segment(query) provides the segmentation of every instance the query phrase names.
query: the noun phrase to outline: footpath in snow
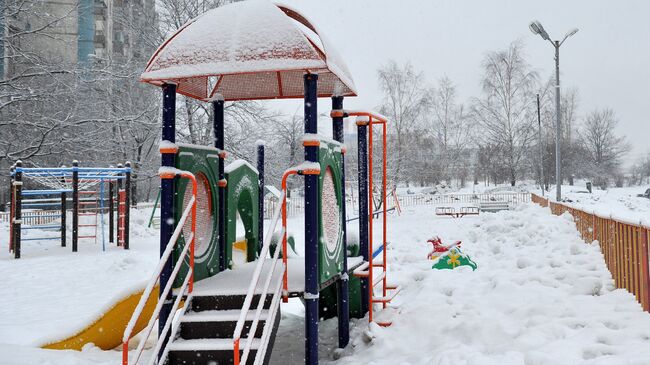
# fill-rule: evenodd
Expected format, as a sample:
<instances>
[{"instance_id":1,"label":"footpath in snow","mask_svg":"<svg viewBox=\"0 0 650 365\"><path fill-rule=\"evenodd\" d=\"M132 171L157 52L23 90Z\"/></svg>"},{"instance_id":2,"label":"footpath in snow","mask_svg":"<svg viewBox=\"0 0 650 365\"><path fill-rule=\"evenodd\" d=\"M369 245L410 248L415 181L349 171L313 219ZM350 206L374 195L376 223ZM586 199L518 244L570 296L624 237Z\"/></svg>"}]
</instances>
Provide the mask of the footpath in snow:
<instances>
[{"instance_id":1,"label":"footpath in snow","mask_svg":"<svg viewBox=\"0 0 650 365\"><path fill-rule=\"evenodd\" d=\"M401 217L390 216L389 278L404 287L395 302L401 313L389 329L367 324L367 319L355 321L350 345L343 351L336 350L336 318L321 324L321 363L343 365L369 364L484 365L503 365L650 364L650 314L643 312L632 295L621 289L616 289L596 244L588 245L581 241L570 216L552 216L547 209L527 203L513 211L457 219L436 217L433 207L407 208ZM295 312L285 311L272 360L273 365L300 363L302 357L303 324L299 307ZM426 239L438 234L447 243L460 238L463 249L480 265L476 272L465 266L451 271L431 270L431 263L425 259L429 249Z\"/></svg>"}]
</instances>

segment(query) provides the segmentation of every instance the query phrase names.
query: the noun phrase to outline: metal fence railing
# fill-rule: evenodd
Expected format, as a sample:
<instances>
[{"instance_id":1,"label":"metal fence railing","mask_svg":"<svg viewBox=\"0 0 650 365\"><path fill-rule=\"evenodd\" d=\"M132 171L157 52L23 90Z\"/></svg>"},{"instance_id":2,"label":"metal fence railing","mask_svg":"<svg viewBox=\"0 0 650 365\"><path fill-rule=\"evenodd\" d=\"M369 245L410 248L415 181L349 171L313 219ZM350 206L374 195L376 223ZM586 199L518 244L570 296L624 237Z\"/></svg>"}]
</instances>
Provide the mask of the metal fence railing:
<instances>
[{"instance_id":1,"label":"metal fence railing","mask_svg":"<svg viewBox=\"0 0 650 365\"><path fill-rule=\"evenodd\" d=\"M60 215L52 213L57 211L50 210L34 210L32 211L23 211L21 215L23 224L28 226L35 225L41 225L51 223L60 219ZM10 223L10 212L0 212L0 223Z\"/></svg>"},{"instance_id":2,"label":"metal fence railing","mask_svg":"<svg viewBox=\"0 0 650 365\"><path fill-rule=\"evenodd\" d=\"M456 204L478 204L488 202L505 202L514 205L531 201L530 193L519 193L514 192L510 193L497 193L475 194L424 194L402 195L398 196L399 204L403 207L417 205L433 205ZM389 207L394 205L394 196L389 196L387 200Z\"/></svg>"},{"instance_id":3,"label":"metal fence railing","mask_svg":"<svg viewBox=\"0 0 650 365\"><path fill-rule=\"evenodd\" d=\"M530 193L513 193L466 194L416 194L402 195L396 196L401 207L424 205L430 205L435 206L457 204L478 205L489 202L505 202L511 205L515 205L532 201ZM304 197L294 197L292 198L287 198L287 217L293 217L302 215L304 211ZM271 219L273 211L281 204L276 199L266 199L264 206L264 219ZM387 198L388 208L395 206L395 196L391 194ZM348 204L356 205L358 197L353 198L349 195Z\"/></svg>"},{"instance_id":4,"label":"metal fence railing","mask_svg":"<svg viewBox=\"0 0 650 365\"><path fill-rule=\"evenodd\" d=\"M553 202L532 193L532 201L544 207L550 207L552 214L559 215L568 212L574 219L576 227L584 241L590 243L594 241L598 241L607 267L612 275L617 288L623 288L634 295L645 311L650 311L650 295L649 254L648 249L650 245L650 225L643 222L632 222L607 216L600 215L595 212L590 212L562 203Z\"/></svg>"}]
</instances>

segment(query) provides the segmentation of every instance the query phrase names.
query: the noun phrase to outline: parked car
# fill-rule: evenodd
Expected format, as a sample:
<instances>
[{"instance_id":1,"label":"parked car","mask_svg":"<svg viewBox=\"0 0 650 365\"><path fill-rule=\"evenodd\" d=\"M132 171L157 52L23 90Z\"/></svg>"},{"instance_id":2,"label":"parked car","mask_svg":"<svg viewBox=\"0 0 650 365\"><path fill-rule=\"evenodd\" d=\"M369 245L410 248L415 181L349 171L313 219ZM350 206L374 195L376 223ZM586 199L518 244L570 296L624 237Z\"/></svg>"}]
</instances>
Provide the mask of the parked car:
<instances>
[{"instance_id":1,"label":"parked car","mask_svg":"<svg viewBox=\"0 0 650 365\"><path fill-rule=\"evenodd\" d=\"M641 197L642 197L650 199L650 188L646 190L644 194L639 194L636 196Z\"/></svg>"}]
</instances>

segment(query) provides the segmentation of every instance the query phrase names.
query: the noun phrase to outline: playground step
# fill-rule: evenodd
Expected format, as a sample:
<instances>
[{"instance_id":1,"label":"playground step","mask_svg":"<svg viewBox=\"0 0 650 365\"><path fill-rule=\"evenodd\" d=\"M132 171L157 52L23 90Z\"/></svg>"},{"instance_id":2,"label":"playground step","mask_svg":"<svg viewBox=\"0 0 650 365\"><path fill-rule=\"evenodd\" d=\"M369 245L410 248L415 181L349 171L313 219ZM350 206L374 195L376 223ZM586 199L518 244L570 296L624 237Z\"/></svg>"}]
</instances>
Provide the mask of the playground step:
<instances>
[{"instance_id":1,"label":"playground step","mask_svg":"<svg viewBox=\"0 0 650 365\"><path fill-rule=\"evenodd\" d=\"M171 344L168 359L170 365L193 364L233 364L233 341L231 337L230 339L205 339L183 340L176 340ZM259 339L253 339L248 359L247 364L253 364L255 355L260 345Z\"/></svg>"},{"instance_id":2,"label":"playground step","mask_svg":"<svg viewBox=\"0 0 650 365\"><path fill-rule=\"evenodd\" d=\"M169 346L168 365L203 364L234 364L234 349L233 334L241 309L214 310L206 308L222 305L233 305L240 300L239 295L207 296L192 297L192 307L180 319L180 330L176 339ZM268 364L270 358L281 316L278 306L266 346L260 341L269 315L269 310L263 310L260 315L260 320L251 343L251 347L246 364L253 364L258 349L267 348L263 364ZM254 312L247 314L246 321L241 335L240 348L242 352L248 340L251 322L254 318ZM197 307L205 310L193 311L198 298L198 303ZM252 303L255 305L260 296L256 296ZM265 304L271 304L267 300Z\"/></svg>"},{"instance_id":3,"label":"playground step","mask_svg":"<svg viewBox=\"0 0 650 365\"><path fill-rule=\"evenodd\" d=\"M192 304L191 310L195 312L218 310L224 310L241 309L244 303L245 298L245 294L229 295L212 295L208 293L202 293L199 291L195 291ZM264 305L264 309L268 309L270 306L272 295L268 293ZM252 303L256 306L259 300L260 296L259 294L253 297Z\"/></svg>"},{"instance_id":4,"label":"playground step","mask_svg":"<svg viewBox=\"0 0 650 365\"><path fill-rule=\"evenodd\" d=\"M181 318L180 333L181 338L188 340L192 339L209 338L220 338L231 339L241 312L240 310L227 310L223 311L212 311L190 312L185 315ZM259 339L262 334L265 321L268 316L268 310L263 310L254 336ZM248 313L242 334L243 338L249 336L249 331L256 312L252 311Z\"/></svg>"}]
</instances>

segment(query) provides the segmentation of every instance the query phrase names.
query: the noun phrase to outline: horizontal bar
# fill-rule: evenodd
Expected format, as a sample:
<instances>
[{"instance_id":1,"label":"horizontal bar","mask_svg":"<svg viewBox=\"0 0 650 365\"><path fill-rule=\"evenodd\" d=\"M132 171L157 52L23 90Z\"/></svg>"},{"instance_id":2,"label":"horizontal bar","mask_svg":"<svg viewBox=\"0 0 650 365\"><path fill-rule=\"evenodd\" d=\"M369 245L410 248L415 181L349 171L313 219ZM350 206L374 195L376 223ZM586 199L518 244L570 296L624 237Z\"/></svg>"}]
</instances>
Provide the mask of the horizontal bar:
<instances>
[{"instance_id":1,"label":"horizontal bar","mask_svg":"<svg viewBox=\"0 0 650 365\"><path fill-rule=\"evenodd\" d=\"M131 168L127 167L119 168L105 168L83 167L69 167L47 168L38 168L20 167L16 167L13 171L26 173L33 172L71 172L75 171L82 172L105 172L118 173L131 172Z\"/></svg>"},{"instance_id":2,"label":"horizontal bar","mask_svg":"<svg viewBox=\"0 0 650 365\"><path fill-rule=\"evenodd\" d=\"M74 191L71 189L61 189L57 190L23 190L20 194L24 196L39 195L52 195L64 193L68 193Z\"/></svg>"},{"instance_id":3,"label":"horizontal bar","mask_svg":"<svg viewBox=\"0 0 650 365\"><path fill-rule=\"evenodd\" d=\"M21 203L21 206L25 207L28 206L61 206L61 205L60 201L59 203Z\"/></svg>"},{"instance_id":4,"label":"horizontal bar","mask_svg":"<svg viewBox=\"0 0 650 365\"><path fill-rule=\"evenodd\" d=\"M59 240L62 238L60 237L44 237L40 238L21 238L21 241L26 241L43 240Z\"/></svg>"},{"instance_id":5,"label":"horizontal bar","mask_svg":"<svg viewBox=\"0 0 650 365\"><path fill-rule=\"evenodd\" d=\"M21 226L21 230L41 229L45 230L50 229L59 229L62 227L59 225L54 225L52 226Z\"/></svg>"}]
</instances>

